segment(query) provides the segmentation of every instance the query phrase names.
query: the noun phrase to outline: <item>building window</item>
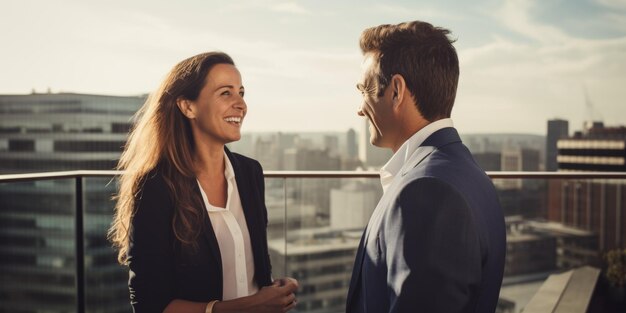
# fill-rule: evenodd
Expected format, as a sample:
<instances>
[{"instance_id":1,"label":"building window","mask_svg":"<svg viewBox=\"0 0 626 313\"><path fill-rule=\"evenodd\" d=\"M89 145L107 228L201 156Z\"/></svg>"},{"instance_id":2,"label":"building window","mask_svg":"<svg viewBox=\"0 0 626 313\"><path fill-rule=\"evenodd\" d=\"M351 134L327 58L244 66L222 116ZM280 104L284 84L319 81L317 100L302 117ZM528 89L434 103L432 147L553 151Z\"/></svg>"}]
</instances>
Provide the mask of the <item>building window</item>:
<instances>
[{"instance_id":1,"label":"building window","mask_svg":"<svg viewBox=\"0 0 626 313\"><path fill-rule=\"evenodd\" d=\"M24 152L30 152L35 151L35 144L34 140L9 140L9 151Z\"/></svg>"}]
</instances>

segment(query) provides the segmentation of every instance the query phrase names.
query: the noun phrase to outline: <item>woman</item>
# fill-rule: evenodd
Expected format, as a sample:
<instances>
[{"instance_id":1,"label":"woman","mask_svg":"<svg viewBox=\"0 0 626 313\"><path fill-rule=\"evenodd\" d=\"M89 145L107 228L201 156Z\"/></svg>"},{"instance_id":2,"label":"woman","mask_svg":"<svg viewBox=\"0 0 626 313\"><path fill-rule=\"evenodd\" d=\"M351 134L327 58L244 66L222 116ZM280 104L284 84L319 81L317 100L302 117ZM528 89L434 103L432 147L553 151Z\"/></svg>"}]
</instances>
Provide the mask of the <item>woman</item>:
<instances>
[{"instance_id":1,"label":"woman","mask_svg":"<svg viewBox=\"0 0 626 313\"><path fill-rule=\"evenodd\" d=\"M157 91L150 96L140 111L118 166L124 173L121 177L116 213L109 237L119 250L118 260L130 268L129 284L131 303L135 312L286 312L294 307L297 282L292 279L271 280L271 269L266 236L267 212L264 202L264 180L261 165L256 161L231 152L224 145L240 139L240 128L247 111L240 73L229 56L219 52L209 52L186 59L175 66Z\"/></svg>"}]
</instances>

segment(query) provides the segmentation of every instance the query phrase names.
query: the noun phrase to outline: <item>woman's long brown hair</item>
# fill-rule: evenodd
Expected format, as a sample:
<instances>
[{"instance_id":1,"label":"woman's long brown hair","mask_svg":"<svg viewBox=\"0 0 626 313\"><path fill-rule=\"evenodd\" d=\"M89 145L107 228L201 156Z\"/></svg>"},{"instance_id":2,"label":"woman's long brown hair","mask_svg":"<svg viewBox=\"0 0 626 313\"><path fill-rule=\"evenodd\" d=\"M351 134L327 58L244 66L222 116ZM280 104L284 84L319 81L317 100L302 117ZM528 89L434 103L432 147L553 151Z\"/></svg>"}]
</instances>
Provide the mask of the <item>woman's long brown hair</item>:
<instances>
[{"instance_id":1,"label":"woman's long brown hair","mask_svg":"<svg viewBox=\"0 0 626 313\"><path fill-rule=\"evenodd\" d=\"M184 244L193 245L201 230L202 207L199 197L194 193L195 179L193 164L194 142L189 121L180 111L176 103L178 99L196 100L205 83L206 75L215 64L234 64L233 60L226 54L219 52L210 52L197 55L182 61L172 69L156 92L152 93L134 117L134 124L116 169L124 171L119 180L119 193L115 196L117 200L113 222L108 234L108 238L118 250L118 261L122 264L126 264L131 230L131 221L136 209L135 202L147 175L158 167L158 171L163 177L170 191L170 197L175 206L172 228L177 239Z\"/></svg>"}]
</instances>

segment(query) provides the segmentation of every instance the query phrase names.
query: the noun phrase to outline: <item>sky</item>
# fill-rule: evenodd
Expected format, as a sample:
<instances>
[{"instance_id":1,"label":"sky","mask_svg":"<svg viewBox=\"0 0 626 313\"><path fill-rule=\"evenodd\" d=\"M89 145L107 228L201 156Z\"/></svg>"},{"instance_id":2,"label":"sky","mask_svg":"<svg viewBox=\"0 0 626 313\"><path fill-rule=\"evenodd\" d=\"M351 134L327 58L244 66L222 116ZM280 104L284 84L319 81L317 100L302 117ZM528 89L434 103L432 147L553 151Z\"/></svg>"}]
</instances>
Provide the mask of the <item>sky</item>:
<instances>
[{"instance_id":1,"label":"sky","mask_svg":"<svg viewBox=\"0 0 626 313\"><path fill-rule=\"evenodd\" d=\"M355 115L362 99L355 86L360 77L362 56L357 42L362 30L373 26L420 20L451 30L459 57L461 74L452 119L461 133L520 133L545 134L547 119L558 118L570 120L570 132L580 129L584 120L602 120L608 126L626 125L626 0L531 0L419 1L241 0L222 1L196 0L163 1L155 0L57 0L53 1L9 0L0 4L0 94L28 94L32 92L65 92L113 95L141 95L155 90L168 71L179 61L202 52L220 50L232 56L243 77L249 111L243 126L243 132L268 131L344 131L350 128L360 131L364 128L363 118Z\"/></svg>"}]
</instances>

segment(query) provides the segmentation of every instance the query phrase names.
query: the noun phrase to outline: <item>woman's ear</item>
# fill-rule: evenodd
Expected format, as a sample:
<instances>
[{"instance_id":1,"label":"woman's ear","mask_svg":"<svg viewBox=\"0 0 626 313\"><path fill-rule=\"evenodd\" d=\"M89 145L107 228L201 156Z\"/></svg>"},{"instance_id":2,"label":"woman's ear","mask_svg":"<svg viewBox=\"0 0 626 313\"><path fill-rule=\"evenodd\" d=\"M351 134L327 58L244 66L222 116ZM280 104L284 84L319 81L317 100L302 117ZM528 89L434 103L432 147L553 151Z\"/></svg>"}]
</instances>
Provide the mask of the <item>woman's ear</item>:
<instances>
[{"instance_id":1,"label":"woman's ear","mask_svg":"<svg viewBox=\"0 0 626 313\"><path fill-rule=\"evenodd\" d=\"M196 117L195 110L195 106L193 102L189 100L182 98L178 98L176 102L177 105L183 115L190 119L195 119Z\"/></svg>"}]
</instances>

